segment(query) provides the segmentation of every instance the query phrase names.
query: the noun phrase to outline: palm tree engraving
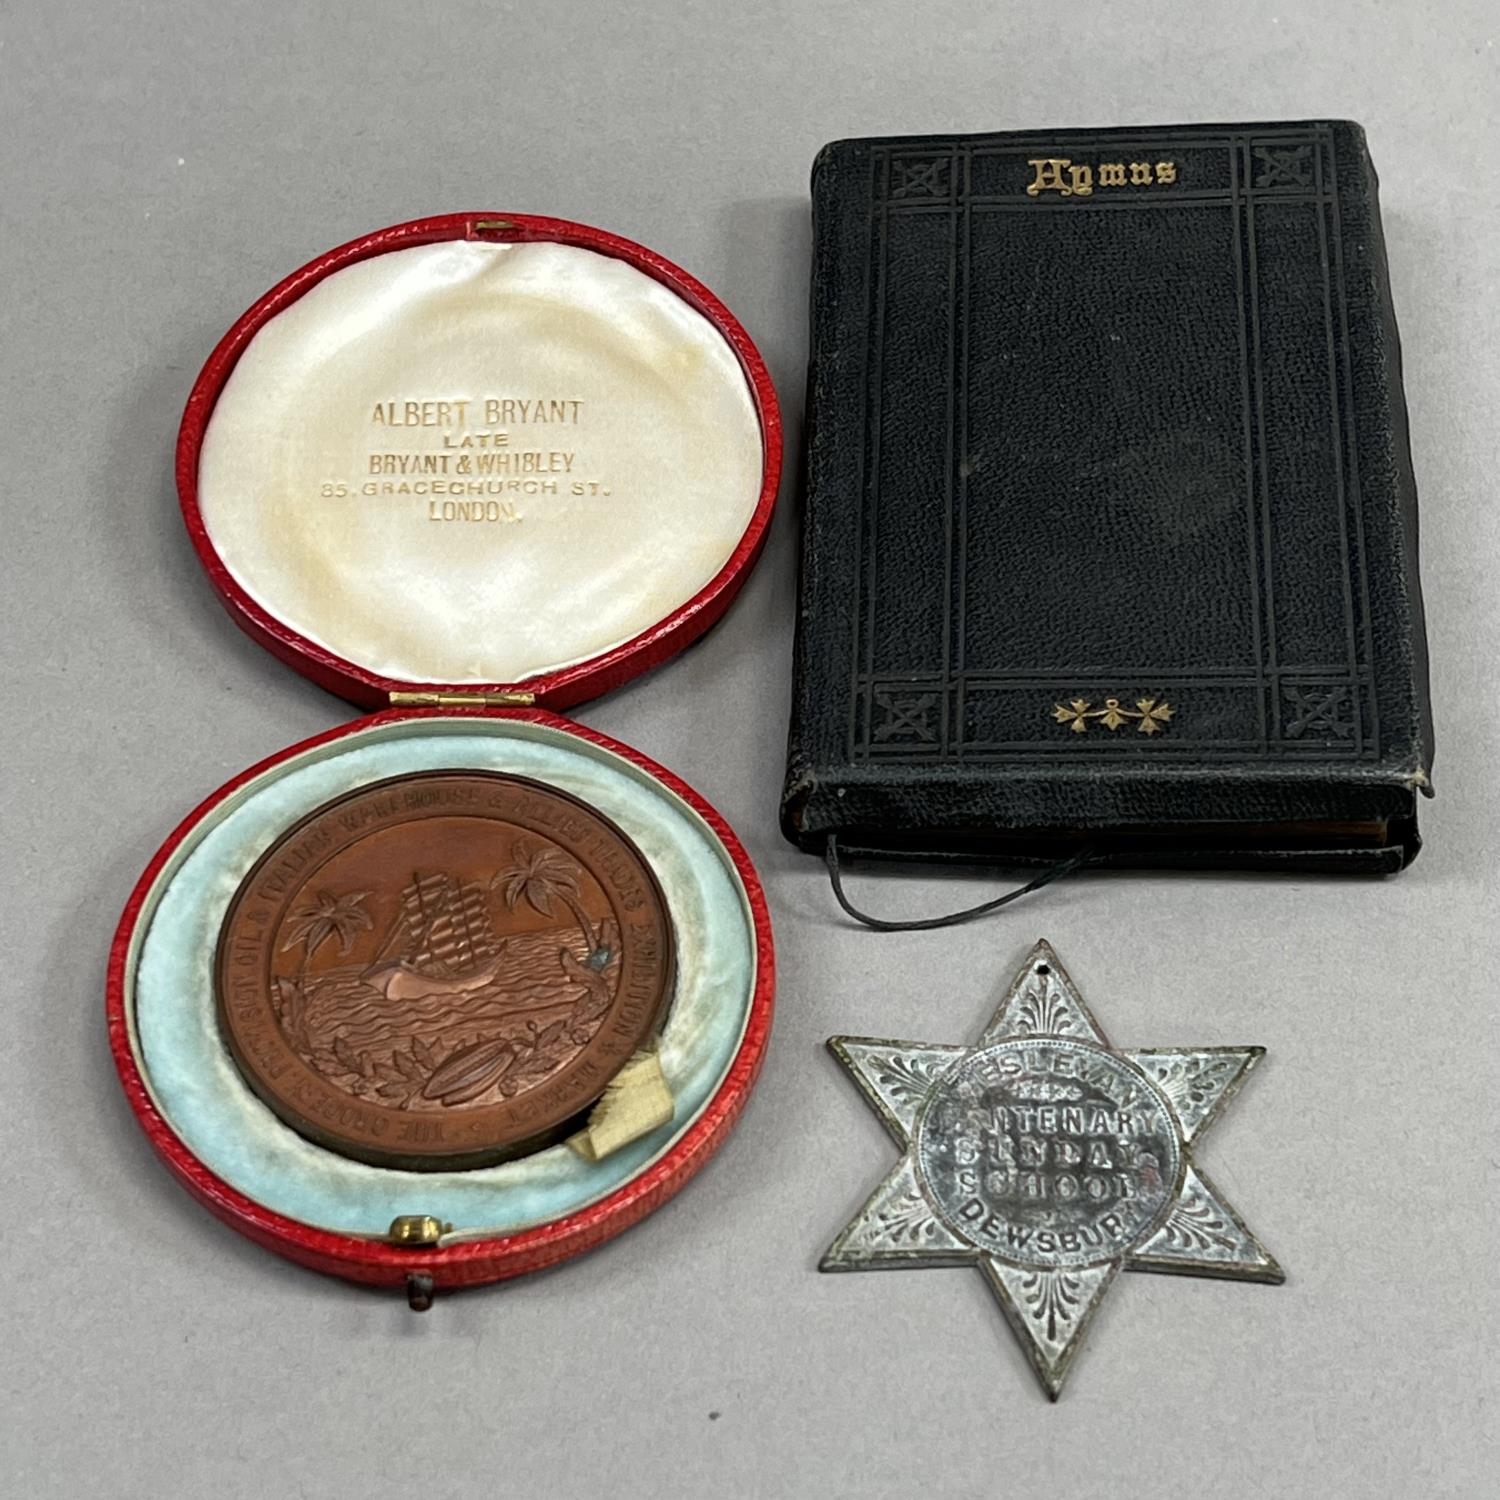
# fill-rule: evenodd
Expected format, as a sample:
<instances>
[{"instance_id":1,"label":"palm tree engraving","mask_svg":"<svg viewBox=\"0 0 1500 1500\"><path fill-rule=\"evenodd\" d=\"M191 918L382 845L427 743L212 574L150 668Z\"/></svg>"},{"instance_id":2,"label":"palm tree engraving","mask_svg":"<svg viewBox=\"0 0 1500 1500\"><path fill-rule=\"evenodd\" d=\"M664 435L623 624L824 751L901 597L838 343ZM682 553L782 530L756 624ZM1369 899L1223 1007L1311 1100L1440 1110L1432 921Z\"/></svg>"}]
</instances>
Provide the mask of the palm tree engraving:
<instances>
[{"instance_id":1,"label":"palm tree engraving","mask_svg":"<svg viewBox=\"0 0 1500 1500\"><path fill-rule=\"evenodd\" d=\"M501 886L507 908L513 911L523 899L542 916L553 915L553 901L559 901L570 910L589 950L584 965L595 972L602 971L610 960L611 951L594 929L581 903L578 880L581 871L557 849L537 847L519 839L512 847L512 865L492 878L491 887Z\"/></svg>"},{"instance_id":2,"label":"palm tree engraving","mask_svg":"<svg viewBox=\"0 0 1500 1500\"><path fill-rule=\"evenodd\" d=\"M302 944L304 951L299 971L304 976L316 951L331 937L338 937L341 957L349 955L357 935L372 928L372 919L362 906L369 893L364 891L337 896L326 890L319 890L314 903L291 914L286 937L281 946L283 953Z\"/></svg>"}]
</instances>

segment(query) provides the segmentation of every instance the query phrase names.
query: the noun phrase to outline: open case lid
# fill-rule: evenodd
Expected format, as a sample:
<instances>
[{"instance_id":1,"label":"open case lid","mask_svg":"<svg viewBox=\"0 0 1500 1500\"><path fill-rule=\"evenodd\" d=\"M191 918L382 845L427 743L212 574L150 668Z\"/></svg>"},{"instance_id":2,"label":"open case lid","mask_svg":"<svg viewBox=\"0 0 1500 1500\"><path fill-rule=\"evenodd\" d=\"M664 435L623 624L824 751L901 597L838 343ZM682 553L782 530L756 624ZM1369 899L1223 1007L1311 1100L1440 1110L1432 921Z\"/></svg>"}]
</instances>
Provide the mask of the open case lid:
<instances>
[{"instance_id":1,"label":"open case lid","mask_svg":"<svg viewBox=\"0 0 1500 1500\"><path fill-rule=\"evenodd\" d=\"M766 367L743 329L713 295L679 268L630 241L562 220L462 213L397 225L331 251L280 283L235 324L209 359L188 400L176 465L184 517L203 564L238 624L320 686L382 711L286 749L228 783L185 819L141 877L117 930L106 991L112 1046L131 1107L170 1168L212 1211L260 1244L313 1268L376 1285L404 1285L416 1307L441 1288L478 1284L547 1266L610 1238L675 1192L710 1156L738 1116L764 1056L775 982L769 915L750 858L712 807L658 764L553 712L624 683L695 639L724 612L761 549L777 491L781 458L780 413ZM561 1144L482 1169L408 1174L325 1153L256 1102L218 1035L211 959L227 901L267 845L298 818L354 789L426 769L530 777L582 800L628 835L650 863L673 920L675 994L655 1049L672 1116L596 1159Z\"/></svg>"},{"instance_id":2,"label":"open case lid","mask_svg":"<svg viewBox=\"0 0 1500 1500\"><path fill-rule=\"evenodd\" d=\"M364 707L462 698L564 708L612 689L673 655L720 618L764 543L781 471L779 406L765 364L743 328L711 292L677 266L634 242L568 220L465 212L414 221L372 233L319 257L269 291L233 326L208 360L189 398L178 441L177 480L185 521L203 564L232 616L252 637L318 684Z\"/></svg>"}]
</instances>

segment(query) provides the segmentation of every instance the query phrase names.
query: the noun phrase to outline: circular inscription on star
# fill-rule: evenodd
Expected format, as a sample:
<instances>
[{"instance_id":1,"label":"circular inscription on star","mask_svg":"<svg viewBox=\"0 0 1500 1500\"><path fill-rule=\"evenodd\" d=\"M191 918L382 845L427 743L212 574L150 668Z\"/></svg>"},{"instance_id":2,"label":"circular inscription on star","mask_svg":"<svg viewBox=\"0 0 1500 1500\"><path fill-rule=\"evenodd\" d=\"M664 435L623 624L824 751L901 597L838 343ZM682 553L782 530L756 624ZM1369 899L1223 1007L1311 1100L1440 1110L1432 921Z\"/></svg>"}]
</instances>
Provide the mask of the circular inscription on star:
<instances>
[{"instance_id":1,"label":"circular inscription on star","mask_svg":"<svg viewBox=\"0 0 1500 1500\"><path fill-rule=\"evenodd\" d=\"M1182 1166L1182 1144L1170 1108L1156 1087L1126 1060L1092 1044L1059 1038L1017 1038L977 1050L946 1074L935 1087L916 1124L915 1158L919 1183L941 1220L954 1232L986 1252L1013 1264L1049 1269L1083 1266L1117 1258L1156 1230L1176 1195Z\"/></svg>"}]
</instances>

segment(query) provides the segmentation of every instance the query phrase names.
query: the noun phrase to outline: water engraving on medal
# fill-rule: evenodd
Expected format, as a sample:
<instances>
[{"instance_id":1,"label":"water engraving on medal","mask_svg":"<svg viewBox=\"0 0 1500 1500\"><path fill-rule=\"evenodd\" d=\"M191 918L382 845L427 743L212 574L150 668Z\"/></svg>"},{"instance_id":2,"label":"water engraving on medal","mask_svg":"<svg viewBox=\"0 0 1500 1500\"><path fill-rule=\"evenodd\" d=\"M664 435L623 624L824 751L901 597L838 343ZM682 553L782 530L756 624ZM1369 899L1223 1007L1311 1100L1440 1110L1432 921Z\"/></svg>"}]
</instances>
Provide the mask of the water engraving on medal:
<instances>
[{"instance_id":1,"label":"water engraving on medal","mask_svg":"<svg viewBox=\"0 0 1500 1500\"><path fill-rule=\"evenodd\" d=\"M426 773L377 784L317 810L275 843L242 883L225 918L215 969L224 1039L253 1089L290 1125L330 1148L381 1164L426 1169L528 1150L599 1097L615 1073L649 1040L668 997L672 970L671 932L659 891L641 855L611 823L569 796L521 778L475 773Z\"/></svg>"},{"instance_id":2,"label":"water engraving on medal","mask_svg":"<svg viewBox=\"0 0 1500 1500\"><path fill-rule=\"evenodd\" d=\"M934 1088L917 1123L916 1160L921 1185L947 1227L977 1246L1016 1264L1056 1269L1095 1263L1117 1256L1155 1229L1176 1188L1182 1148L1167 1103L1133 1068L1098 1047L1054 1037L1001 1043L969 1056Z\"/></svg>"},{"instance_id":3,"label":"water engraving on medal","mask_svg":"<svg viewBox=\"0 0 1500 1500\"><path fill-rule=\"evenodd\" d=\"M391 1100L402 1110L449 1109L516 1094L556 1073L588 1043L608 1009L619 978L621 949L618 928L605 907L591 916L583 904L584 870L554 845L516 837L506 864L466 874L451 870L416 871L401 889L397 911L376 932L369 891L320 891L289 912L279 931L273 1002L282 1031L300 1059L352 1097ZM570 916L567 923L529 930L515 920L519 906L523 915Z\"/></svg>"}]
</instances>

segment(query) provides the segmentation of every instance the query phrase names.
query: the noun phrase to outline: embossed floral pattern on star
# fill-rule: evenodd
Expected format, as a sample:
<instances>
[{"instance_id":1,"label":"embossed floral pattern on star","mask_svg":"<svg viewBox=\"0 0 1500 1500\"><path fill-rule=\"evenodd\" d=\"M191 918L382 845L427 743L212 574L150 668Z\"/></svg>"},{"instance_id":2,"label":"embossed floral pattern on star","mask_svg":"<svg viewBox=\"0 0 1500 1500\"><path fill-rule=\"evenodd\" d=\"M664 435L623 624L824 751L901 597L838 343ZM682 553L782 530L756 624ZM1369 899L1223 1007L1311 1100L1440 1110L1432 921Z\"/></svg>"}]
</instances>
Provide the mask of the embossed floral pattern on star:
<instances>
[{"instance_id":1,"label":"embossed floral pattern on star","mask_svg":"<svg viewBox=\"0 0 1500 1500\"><path fill-rule=\"evenodd\" d=\"M1280 1283L1285 1274L1193 1158L1193 1147L1263 1056L1263 1048L1113 1049L1047 942L1038 942L975 1045L962 1046L838 1036L828 1042L901 1149L901 1158L822 1258L823 1271L974 1264L981 1270L1049 1396L1056 1400L1098 1306L1121 1268Z\"/></svg>"}]
</instances>

